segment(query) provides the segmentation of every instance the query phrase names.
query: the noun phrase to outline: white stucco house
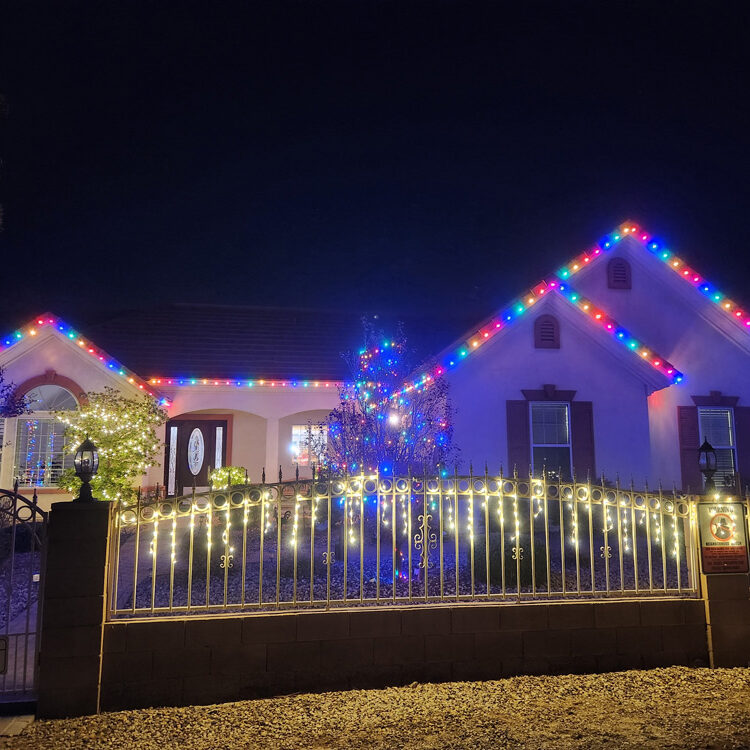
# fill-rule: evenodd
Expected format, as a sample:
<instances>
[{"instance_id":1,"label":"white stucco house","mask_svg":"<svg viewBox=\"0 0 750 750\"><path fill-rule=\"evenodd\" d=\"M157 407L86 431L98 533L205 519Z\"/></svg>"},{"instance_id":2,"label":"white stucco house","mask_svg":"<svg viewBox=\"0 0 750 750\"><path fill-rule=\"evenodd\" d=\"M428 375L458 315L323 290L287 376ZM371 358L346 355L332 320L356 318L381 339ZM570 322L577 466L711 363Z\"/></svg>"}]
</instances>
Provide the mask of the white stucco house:
<instances>
[{"instance_id":1,"label":"white stucco house","mask_svg":"<svg viewBox=\"0 0 750 750\"><path fill-rule=\"evenodd\" d=\"M595 476L696 490L702 487L697 448L705 438L717 449L720 483L750 485L750 312L725 295L674 251L629 221L550 274L434 356L437 364L417 372L405 388L426 387L436 378L447 378L454 407L454 443L460 448L462 465L537 471L555 466L565 476ZM164 484L171 494L180 494L195 474L198 485L205 483L208 465L243 465L257 482L264 466L270 480L281 470L290 478L297 462L304 476L306 457L298 448L308 422L321 420L338 402L338 385L348 376L338 352L358 346L358 322L317 311L172 306L168 312L141 313L76 332L53 314L44 314L0 340L0 368L34 404L34 413L0 421L3 437L0 458L0 486L9 487L17 476L22 487L36 486L44 504L61 497L54 476L69 459L49 410L76 407L87 393L111 384L126 393L148 393L168 404L170 418L163 430L163 461L144 477L144 485ZM198 429L205 449L201 467L188 466L188 443ZM217 327L237 331L237 346L212 345Z\"/></svg>"}]
</instances>

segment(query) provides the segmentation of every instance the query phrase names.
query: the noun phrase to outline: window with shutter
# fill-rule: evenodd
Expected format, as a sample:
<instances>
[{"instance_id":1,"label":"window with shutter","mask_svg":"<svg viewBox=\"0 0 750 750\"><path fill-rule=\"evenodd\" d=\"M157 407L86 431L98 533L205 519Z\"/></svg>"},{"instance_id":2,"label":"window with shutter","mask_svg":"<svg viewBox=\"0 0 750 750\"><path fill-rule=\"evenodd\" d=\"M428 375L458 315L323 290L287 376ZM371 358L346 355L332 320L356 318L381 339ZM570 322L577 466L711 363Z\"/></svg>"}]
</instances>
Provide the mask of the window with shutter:
<instances>
[{"instance_id":1,"label":"window with shutter","mask_svg":"<svg viewBox=\"0 0 750 750\"><path fill-rule=\"evenodd\" d=\"M536 348L560 348L560 336L558 319L551 315L541 315L535 320L534 327L534 342Z\"/></svg>"},{"instance_id":2,"label":"window with shutter","mask_svg":"<svg viewBox=\"0 0 750 750\"><path fill-rule=\"evenodd\" d=\"M737 469L736 446L734 424L734 414L732 408L724 408L698 407L699 439L699 445L706 439L716 451L717 464L714 479L717 488L734 486L734 477Z\"/></svg>"},{"instance_id":3,"label":"window with shutter","mask_svg":"<svg viewBox=\"0 0 750 750\"><path fill-rule=\"evenodd\" d=\"M631 267L627 260L620 258L612 258L607 265L608 287L612 289L626 289L628 290L632 288L631 273Z\"/></svg>"},{"instance_id":4,"label":"window with shutter","mask_svg":"<svg viewBox=\"0 0 750 750\"><path fill-rule=\"evenodd\" d=\"M559 475L562 480L571 480L571 436L569 410L569 404L558 402L530 402L530 420L532 470L536 476L544 470L551 476Z\"/></svg>"}]
</instances>

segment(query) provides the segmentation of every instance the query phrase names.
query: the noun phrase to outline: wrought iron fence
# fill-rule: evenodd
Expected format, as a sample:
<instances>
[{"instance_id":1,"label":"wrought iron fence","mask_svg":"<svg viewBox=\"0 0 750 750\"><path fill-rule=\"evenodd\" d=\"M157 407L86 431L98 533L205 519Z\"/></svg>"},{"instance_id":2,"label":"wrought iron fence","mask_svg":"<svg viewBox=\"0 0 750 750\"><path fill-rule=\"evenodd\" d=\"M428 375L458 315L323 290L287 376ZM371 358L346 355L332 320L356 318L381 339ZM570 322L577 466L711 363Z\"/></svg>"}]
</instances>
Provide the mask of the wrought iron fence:
<instances>
[{"instance_id":1,"label":"wrought iron fence","mask_svg":"<svg viewBox=\"0 0 750 750\"><path fill-rule=\"evenodd\" d=\"M46 534L47 514L38 507L36 491L31 500L19 495L17 483L13 490L0 490L0 702L31 697L35 689L40 634L41 612L46 555Z\"/></svg>"},{"instance_id":2,"label":"wrought iron fence","mask_svg":"<svg viewBox=\"0 0 750 750\"><path fill-rule=\"evenodd\" d=\"M636 595L696 595L695 498L674 492L643 491L600 483L482 475L418 477L362 474L335 478L241 486L159 501L120 505L113 517L109 612L111 617L201 613L216 611L323 608L364 605L452 601L513 600Z\"/></svg>"}]
</instances>

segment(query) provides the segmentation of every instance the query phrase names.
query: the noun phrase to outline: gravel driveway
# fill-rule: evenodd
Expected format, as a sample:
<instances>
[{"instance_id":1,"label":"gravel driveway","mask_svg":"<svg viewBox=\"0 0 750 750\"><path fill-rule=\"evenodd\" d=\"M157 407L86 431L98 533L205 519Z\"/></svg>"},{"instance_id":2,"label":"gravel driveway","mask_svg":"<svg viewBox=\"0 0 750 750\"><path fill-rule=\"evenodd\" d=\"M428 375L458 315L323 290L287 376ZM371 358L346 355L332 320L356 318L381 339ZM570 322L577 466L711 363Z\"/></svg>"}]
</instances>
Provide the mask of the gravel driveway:
<instances>
[{"instance_id":1,"label":"gravel driveway","mask_svg":"<svg viewBox=\"0 0 750 750\"><path fill-rule=\"evenodd\" d=\"M681 667L585 676L524 676L497 681L412 685L407 687L291 696L202 707L129 711L72 720L37 722L18 737L6 739L4 747L19 750L137 749L236 750L243 748L328 748L406 748L412 749L477 748L609 748L750 748L750 668L707 670Z\"/></svg>"}]
</instances>

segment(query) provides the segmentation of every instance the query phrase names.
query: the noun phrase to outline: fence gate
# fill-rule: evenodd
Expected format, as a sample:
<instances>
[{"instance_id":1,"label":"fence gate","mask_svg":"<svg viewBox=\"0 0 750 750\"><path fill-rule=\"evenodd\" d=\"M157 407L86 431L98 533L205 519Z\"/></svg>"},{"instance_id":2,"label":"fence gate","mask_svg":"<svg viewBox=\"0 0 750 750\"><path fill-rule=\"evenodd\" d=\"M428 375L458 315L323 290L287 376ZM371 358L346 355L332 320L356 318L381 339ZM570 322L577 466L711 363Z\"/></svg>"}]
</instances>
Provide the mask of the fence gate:
<instances>
[{"instance_id":1,"label":"fence gate","mask_svg":"<svg viewBox=\"0 0 750 750\"><path fill-rule=\"evenodd\" d=\"M17 493L17 486L12 490L0 490L0 704L35 699L38 654L41 626L41 609L46 551L47 514L37 506L36 492L31 501Z\"/></svg>"}]
</instances>

